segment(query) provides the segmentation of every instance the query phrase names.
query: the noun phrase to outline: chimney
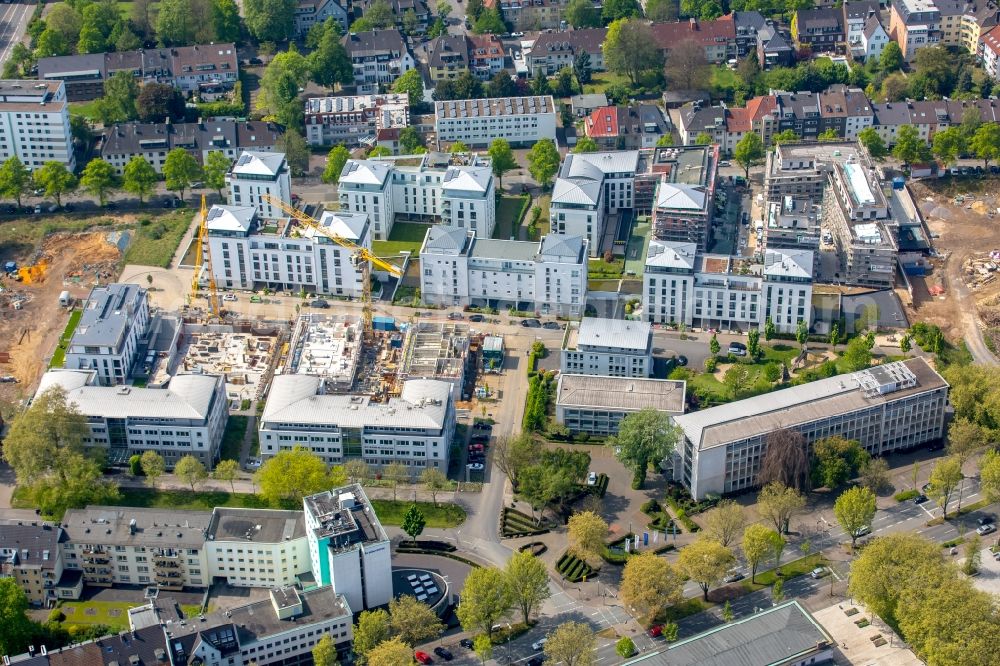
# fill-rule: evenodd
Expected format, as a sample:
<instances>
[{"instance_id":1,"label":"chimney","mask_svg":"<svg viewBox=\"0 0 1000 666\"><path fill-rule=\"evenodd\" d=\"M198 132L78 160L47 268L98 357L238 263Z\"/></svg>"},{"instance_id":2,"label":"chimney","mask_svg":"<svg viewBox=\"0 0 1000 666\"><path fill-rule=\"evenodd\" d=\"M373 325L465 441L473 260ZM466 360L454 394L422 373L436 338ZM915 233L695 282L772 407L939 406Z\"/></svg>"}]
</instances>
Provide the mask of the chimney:
<instances>
[{"instance_id":1,"label":"chimney","mask_svg":"<svg viewBox=\"0 0 1000 666\"><path fill-rule=\"evenodd\" d=\"M693 18L689 18L689 26L692 31L698 30L698 26L697 19Z\"/></svg>"}]
</instances>

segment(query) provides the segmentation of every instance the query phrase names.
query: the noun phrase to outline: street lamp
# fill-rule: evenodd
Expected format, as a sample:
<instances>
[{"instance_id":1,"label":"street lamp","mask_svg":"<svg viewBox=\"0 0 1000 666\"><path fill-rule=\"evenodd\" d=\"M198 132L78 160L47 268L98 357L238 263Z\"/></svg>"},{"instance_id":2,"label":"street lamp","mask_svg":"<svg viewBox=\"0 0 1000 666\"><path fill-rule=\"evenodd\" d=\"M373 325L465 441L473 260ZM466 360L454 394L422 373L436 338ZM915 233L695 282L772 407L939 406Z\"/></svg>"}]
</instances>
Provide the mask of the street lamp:
<instances>
[{"instance_id":1,"label":"street lamp","mask_svg":"<svg viewBox=\"0 0 1000 666\"><path fill-rule=\"evenodd\" d=\"M508 664L512 663L511 653L510 648L510 642L512 631L511 623L507 622L506 626L508 630L506 641L507 662Z\"/></svg>"}]
</instances>

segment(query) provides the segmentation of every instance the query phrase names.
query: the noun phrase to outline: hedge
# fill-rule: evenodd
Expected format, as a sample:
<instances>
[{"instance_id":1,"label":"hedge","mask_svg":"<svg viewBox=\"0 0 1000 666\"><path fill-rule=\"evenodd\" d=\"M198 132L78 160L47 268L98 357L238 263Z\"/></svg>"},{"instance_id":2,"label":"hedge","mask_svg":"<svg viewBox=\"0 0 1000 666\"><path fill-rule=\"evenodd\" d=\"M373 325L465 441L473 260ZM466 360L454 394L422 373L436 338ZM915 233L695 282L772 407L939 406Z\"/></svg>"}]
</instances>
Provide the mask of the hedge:
<instances>
[{"instance_id":1,"label":"hedge","mask_svg":"<svg viewBox=\"0 0 1000 666\"><path fill-rule=\"evenodd\" d=\"M643 513L651 516L658 513L662 511L661 505L659 503L656 499L651 499L641 505L641 510Z\"/></svg>"},{"instance_id":2,"label":"hedge","mask_svg":"<svg viewBox=\"0 0 1000 666\"><path fill-rule=\"evenodd\" d=\"M918 490L914 489L909 489L911 490L902 491L894 495L894 499L898 502L902 502L914 499L920 494Z\"/></svg>"},{"instance_id":3,"label":"hedge","mask_svg":"<svg viewBox=\"0 0 1000 666\"><path fill-rule=\"evenodd\" d=\"M682 509L675 509L676 518L688 531L693 533L699 531L699 526L692 520L688 517L686 512Z\"/></svg>"},{"instance_id":4,"label":"hedge","mask_svg":"<svg viewBox=\"0 0 1000 666\"><path fill-rule=\"evenodd\" d=\"M521 545L518 549L519 552L530 550L532 554L537 557L543 554L547 551L547 545L541 542L531 542Z\"/></svg>"},{"instance_id":5,"label":"hedge","mask_svg":"<svg viewBox=\"0 0 1000 666\"><path fill-rule=\"evenodd\" d=\"M580 582L585 576L589 576L595 571L586 562L566 552L559 560L556 567L563 577L571 582Z\"/></svg>"}]
</instances>

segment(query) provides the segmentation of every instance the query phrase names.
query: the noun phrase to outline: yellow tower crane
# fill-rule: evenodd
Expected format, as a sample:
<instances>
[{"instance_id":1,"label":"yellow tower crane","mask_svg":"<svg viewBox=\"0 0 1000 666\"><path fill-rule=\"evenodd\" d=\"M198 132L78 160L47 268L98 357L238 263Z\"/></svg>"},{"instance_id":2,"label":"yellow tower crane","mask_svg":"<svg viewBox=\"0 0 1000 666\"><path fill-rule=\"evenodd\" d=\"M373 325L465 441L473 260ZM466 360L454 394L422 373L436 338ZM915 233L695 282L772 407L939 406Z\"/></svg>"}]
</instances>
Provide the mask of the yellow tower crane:
<instances>
[{"instance_id":1,"label":"yellow tower crane","mask_svg":"<svg viewBox=\"0 0 1000 666\"><path fill-rule=\"evenodd\" d=\"M262 195L262 199L279 208L298 222L331 240L338 245L350 251L355 265L362 274L362 314L363 334L367 340L371 338L373 327L371 285L371 265L383 270L394 276L401 277L403 272L397 267L374 255L370 251L348 239L331 232L324 227L320 221L300 210L271 195Z\"/></svg>"},{"instance_id":2,"label":"yellow tower crane","mask_svg":"<svg viewBox=\"0 0 1000 666\"><path fill-rule=\"evenodd\" d=\"M208 217L208 211L205 194L201 197L200 223L197 238L197 253L195 259L195 268L192 283L192 300L197 297L200 287L200 279L203 268L207 271L208 285L208 309L210 318L216 318L221 316L217 287L213 272L207 227Z\"/></svg>"}]
</instances>

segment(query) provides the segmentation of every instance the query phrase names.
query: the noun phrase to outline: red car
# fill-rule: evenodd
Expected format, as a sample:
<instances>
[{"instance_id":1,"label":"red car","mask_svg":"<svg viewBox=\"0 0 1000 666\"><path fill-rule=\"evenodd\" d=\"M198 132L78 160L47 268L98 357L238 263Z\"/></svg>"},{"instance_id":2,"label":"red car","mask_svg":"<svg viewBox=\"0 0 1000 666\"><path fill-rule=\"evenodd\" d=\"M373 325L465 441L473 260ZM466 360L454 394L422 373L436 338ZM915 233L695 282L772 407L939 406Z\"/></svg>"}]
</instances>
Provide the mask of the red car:
<instances>
[{"instance_id":1,"label":"red car","mask_svg":"<svg viewBox=\"0 0 1000 666\"><path fill-rule=\"evenodd\" d=\"M433 662L430 656L426 653L418 650L414 654L415 659L421 664L432 664Z\"/></svg>"},{"instance_id":2,"label":"red car","mask_svg":"<svg viewBox=\"0 0 1000 666\"><path fill-rule=\"evenodd\" d=\"M475 452L484 452L484 446L480 444L471 444L468 446L468 450L470 453Z\"/></svg>"},{"instance_id":3,"label":"red car","mask_svg":"<svg viewBox=\"0 0 1000 666\"><path fill-rule=\"evenodd\" d=\"M648 636L655 638L662 636L662 625L654 625L648 629Z\"/></svg>"}]
</instances>

